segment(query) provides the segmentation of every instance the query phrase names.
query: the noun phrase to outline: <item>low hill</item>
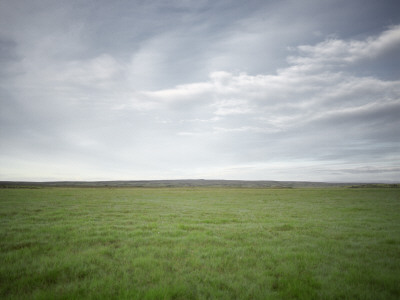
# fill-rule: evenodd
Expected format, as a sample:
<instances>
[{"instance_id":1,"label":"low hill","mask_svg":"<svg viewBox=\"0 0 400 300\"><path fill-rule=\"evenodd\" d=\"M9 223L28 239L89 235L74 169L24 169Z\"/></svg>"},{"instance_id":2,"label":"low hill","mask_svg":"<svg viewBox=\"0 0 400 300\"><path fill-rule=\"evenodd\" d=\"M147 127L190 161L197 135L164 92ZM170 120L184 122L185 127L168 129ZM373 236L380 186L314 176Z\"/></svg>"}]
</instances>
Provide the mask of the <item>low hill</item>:
<instances>
[{"instance_id":1,"label":"low hill","mask_svg":"<svg viewBox=\"0 0 400 300\"><path fill-rule=\"evenodd\" d=\"M0 187L14 188L29 187L101 187L178 187L229 187L252 188L312 188L335 187L356 187L361 186L365 187L369 184L345 183L306 182L296 181L255 181L233 180L214 180L192 179L187 179L183 180L152 180L130 181L65 181L43 182L28 182L0 181ZM381 185L374 184L375 188L376 187Z\"/></svg>"}]
</instances>

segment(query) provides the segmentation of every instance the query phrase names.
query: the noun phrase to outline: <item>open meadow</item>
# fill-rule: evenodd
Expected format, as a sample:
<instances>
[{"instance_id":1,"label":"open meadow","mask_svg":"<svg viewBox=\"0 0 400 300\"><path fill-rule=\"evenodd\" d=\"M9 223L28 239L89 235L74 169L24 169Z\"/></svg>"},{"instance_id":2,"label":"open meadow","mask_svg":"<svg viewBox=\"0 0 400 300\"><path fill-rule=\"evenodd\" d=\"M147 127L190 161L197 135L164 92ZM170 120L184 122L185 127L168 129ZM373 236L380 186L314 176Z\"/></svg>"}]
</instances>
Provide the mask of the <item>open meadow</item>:
<instances>
[{"instance_id":1,"label":"open meadow","mask_svg":"<svg viewBox=\"0 0 400 300\"><path fill-rule=\"evenodd\" d=\"M0 299L75 299L79 298L92 299L400 299L400 189L358 188L260 189L228 188L2 188L0 194Z\"/></svg>"}]
</instances>

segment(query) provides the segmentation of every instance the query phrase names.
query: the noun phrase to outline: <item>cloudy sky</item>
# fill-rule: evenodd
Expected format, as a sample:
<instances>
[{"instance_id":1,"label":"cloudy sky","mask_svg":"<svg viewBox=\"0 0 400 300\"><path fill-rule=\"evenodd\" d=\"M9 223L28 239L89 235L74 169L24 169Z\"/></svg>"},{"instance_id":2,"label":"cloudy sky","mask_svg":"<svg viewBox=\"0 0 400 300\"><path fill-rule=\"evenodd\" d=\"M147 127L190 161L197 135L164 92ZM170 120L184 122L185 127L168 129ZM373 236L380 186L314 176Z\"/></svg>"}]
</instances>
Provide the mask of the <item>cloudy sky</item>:
<instances>
[{"instance_id":1,"label":"cloudy sky","mask_svg":"<svg viewBox=\"0 0 400 300\"><path fill-rule=\"evenodd\" d=\"M152 0L86 0L57 1L51 0L0 0L0 180L122 180L195 178L261 180L341 181L400 181L400 18L398 1L330 0L245 0Z\"/></svg>"}]
</instances>

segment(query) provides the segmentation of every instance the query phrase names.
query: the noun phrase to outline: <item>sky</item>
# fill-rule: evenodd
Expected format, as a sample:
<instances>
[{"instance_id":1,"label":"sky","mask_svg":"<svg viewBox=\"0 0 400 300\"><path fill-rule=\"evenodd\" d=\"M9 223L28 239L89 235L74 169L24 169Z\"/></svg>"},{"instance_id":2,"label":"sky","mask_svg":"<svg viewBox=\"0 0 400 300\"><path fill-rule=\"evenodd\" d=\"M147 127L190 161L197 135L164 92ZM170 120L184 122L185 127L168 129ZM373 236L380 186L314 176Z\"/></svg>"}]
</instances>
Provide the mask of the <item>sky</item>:
<instances>
[{"instance_id":1,"label":"sky","mask_svg":"<svg viewBox=\"0 0 400 300\"><path fill-rule=\"evenodd\" d=\"M332 0L218 0L152 0L86 0L59 1L55 0L0 0L0 180L38 181L81 180L219 179L354 182L400 182L400 5L398 1Z\"/></svg>"}]
</instances>

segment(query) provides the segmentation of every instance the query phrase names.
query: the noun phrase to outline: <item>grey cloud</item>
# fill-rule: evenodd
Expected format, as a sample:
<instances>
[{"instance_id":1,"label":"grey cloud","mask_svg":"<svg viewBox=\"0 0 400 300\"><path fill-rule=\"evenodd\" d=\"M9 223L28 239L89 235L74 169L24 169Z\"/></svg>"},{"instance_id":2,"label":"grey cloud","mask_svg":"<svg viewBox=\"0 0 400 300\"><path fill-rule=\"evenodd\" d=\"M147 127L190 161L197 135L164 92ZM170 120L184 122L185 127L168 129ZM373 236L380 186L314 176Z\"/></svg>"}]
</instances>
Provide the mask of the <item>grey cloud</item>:
<instances>
[{"instance_id":1,"label":"grey cloud","mask_svg":"<svg viewBox=\"0 0 400 300\"><path fill-rule=\"evenodd\" d=\"M400 167L384 168L369 167L367 166L368 167L363 167L352 169L343 169L337 170L337 171L345 173L355 174L370 173L396 173L400 171Z\"/></svg>"},{"instance_id":2,"label":"grey cloud","mask_svg":"<svg viewBox=\"0 0 400 300\"><path fill-rule=\"evenodd\" d=\"M13 40L8 38L4 38L0 37L0 63L3 63L15 60L17 59L17 56L15 52L16 46L16 42Z\"/></svg>"},{"instance_id":3,"label":"grey cloud","mask_svg":"<svg viewBox=\"0 0 400 300\"><path fill-rule=\"evenodd\" d=\"M189 177L259 179L320 179L335 180L335 176L350 181L355 173L339 171L366 167L387 170L398 158L399 141L397 136L400 92L395 67L388 68L388 59L397 60L399 26L388 24L386 17L391 16L395 25L400 22L390 8L393 4L390 0L384 4L372 3L364 6L366 15L380 14L372 21L353 13L365 2L265 1L152 1L87 2L19 1L3 1L0 5L0 63L5 66L0 87L0 132L0 178L69 179L80 169L82 179L136 179ZM378 173L388 179L399 178L399 171ZM366 173L364 180L371 180L373 172ZM338 21L339 14L347 22ZM333 33L335 38L326 36Z\"/></svg>"}]
</instances>

